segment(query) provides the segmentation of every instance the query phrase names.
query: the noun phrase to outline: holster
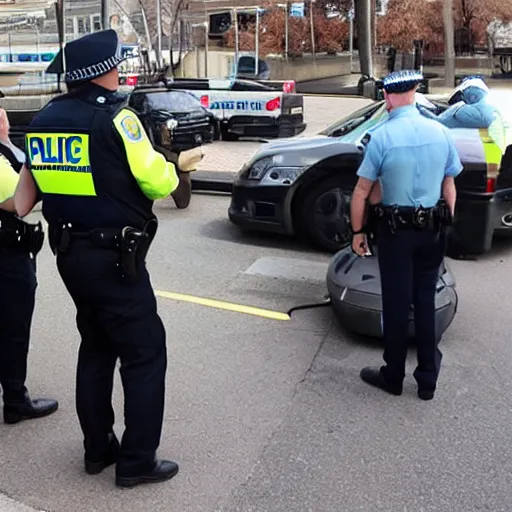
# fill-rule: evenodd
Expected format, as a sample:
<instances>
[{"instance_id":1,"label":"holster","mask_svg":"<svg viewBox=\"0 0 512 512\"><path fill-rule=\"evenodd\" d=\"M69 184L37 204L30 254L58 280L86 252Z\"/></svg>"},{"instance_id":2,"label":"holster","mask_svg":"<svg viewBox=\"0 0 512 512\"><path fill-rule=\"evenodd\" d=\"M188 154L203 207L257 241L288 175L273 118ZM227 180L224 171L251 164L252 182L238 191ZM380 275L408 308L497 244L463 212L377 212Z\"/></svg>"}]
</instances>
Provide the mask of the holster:
<instances>
[{"instance_id":1,"label":"holster","mask_svg":"<svg viewBox=\"0 0 512 512\"><path fill-rule=\"evenodd\" d=\"M138 277L140 267L144 262L152 241L155 235L158 224L156 217L147 222L142 231L129 226L125 227L121 232L120 248L121 250L121 261L120 265L123 277L134 278Z\"/></svg>"},{"instance_id":2,"label":"holster","mask_svg":"<svg viewBox=\"0 0 512 512\"><path fill-rule=\"evenodd\" d=\"M40 251L44 243L44 230L40 221L36 224L30 224L24 221L12 213L0 210L0 248L7 251L19 252L23 252L31 254L35 257Z\"/></svg>"},{"instance_id":3,"label":"holster","mask_svg":"<svg viewBox=\"0 0 512 512\"><path fill-rule=\"evenodd\" d=\"M57 224L49 226L49 243L51 251L54 255L58 252L63 253L67 252L71 241L71 235L72 233L70 224L62 223Z\"/></svg>"},{"instance_id":4,"label":"holster","mask_svg":"<svg viewBox=\"0 0 512 512\"><path fill-rule=\"evenodd\" d=\"M157 219L153 218L145 224L143 230L128 226L122 229L108 228L100 228L88 231L79 231L70 223L61 222L50 227L50 246L54 254L67 252L73 238L90 240L96 247L116 250L120 256L119 266L121 270L121 276L127 278L136 278L139 274L140 267L145 261L146 256L158 226Z\"/></svg>"}]
</instances>

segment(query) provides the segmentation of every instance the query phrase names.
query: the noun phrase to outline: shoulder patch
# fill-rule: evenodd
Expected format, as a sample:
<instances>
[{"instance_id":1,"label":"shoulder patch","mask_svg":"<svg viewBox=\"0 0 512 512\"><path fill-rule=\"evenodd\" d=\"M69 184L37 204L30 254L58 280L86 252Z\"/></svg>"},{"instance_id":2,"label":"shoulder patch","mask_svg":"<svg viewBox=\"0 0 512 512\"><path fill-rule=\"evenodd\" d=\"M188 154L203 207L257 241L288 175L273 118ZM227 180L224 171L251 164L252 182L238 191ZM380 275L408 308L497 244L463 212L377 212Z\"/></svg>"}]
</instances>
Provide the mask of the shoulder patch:
<instances>
[{"instance_id":1,"label":"shoulder patch","mask_svg":"<svg viewBox=\"0 0 512 512\"><path fill-rule=\"evenodd\" d=\"M136 142L140 141L143 137L142 132L140 125L138 121L133 115L127 115L121 120L120 124L124 132L131 141Z\"/></svg>"}]
</instances>

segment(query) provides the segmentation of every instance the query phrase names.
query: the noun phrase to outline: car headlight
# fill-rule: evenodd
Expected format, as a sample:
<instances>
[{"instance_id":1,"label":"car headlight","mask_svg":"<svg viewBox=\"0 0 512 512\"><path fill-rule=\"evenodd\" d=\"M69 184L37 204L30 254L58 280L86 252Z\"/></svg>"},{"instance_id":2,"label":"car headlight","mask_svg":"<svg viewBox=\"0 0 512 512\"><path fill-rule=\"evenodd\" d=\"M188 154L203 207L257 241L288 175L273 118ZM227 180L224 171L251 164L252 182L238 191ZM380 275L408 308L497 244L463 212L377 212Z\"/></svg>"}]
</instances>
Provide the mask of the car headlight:
<instances>
[{"instance_id":1,"label":"car headlight","mask_svg":"<svg viewBox=\"0 0 512 512\"><path fill-rule=\"evenodd\" d=\"M251 166L246 168L244 178L254 180L260 180L273 165L273 157L266 157L257 161Z\"/></svg>"},{"instance_id":2,"label":"car headlight","mask_svg":"<svg viewBox=\"0 0 512 512\"><path fill-rule=\"evenodd\" d=\"M307 167L289 166L280 166L281 158L277 157L264 157L250 166L244 166L240 173L240 178L258 181L266 178L273 180L290 183L296 180L304 171Z\"/></svg>"},{"instance_id":3,"label":"car headlight","mask_svg":"<svg viewBox=\"0 0 512 512\"><path fill-rule=\"evenodd\" d=\"M290 184L296 180L304 171L307 167L273 167L266 172L266 177L272 180L279 181L285 184Z\"/></svg>"}]
</instances>

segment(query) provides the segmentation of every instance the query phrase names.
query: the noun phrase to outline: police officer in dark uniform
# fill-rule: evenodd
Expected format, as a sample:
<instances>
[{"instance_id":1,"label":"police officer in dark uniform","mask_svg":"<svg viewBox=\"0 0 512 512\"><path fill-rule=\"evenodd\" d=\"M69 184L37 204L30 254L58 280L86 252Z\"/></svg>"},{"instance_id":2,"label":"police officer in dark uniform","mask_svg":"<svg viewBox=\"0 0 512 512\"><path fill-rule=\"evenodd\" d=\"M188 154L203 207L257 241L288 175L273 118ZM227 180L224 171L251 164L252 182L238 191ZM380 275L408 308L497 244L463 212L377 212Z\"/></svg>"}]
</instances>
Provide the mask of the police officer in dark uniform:
<instances>
[{"instance_id":1,"label":"police officer in dark uniform","mask_svg":"<svg viewBox=\"0 0 512 512\"><path fill-rule=\"evenodd\" d=\"M384 352L385 365L380 368L363 368L361 378L368 383L396 395L401 395L407 353L408 319L411 303L414 307L418 364L414 374L418 387L418 397L427 401L434 398L442 355L438 348L439 341L435 326L435 300L437 279L444 255L444 229L451 221L455 206L456 194L454 179L462 170L462 164L448 129L436 121L423 117L415 105L415 93L423 77L415 70L391 73L383 82L384 94L390 117L370 132L363 161L358 171L359 179L354 191L351 207L351 219L353 231L353 250L361 256L368 254L368 244L363 224L367 198L372 194L375 204L372 214L376 227L376 242L382 289Z\"/></svg>"},{"instance_id":2,"label":"police officer in dark uniform","mask_svg":"<svg viewBox=\"0 0 512 512\"><path fill-rule=\"evenodd\" d=\"M77 308L77 324L81 339L78 361L76 398L78 415L84 436L85 470L91 474L97 473L116 462L116 485L124 487L170 479L178 473L178 465L171 461L155 459L162 429L167 359L165 330L157 311L157 304L145 263L145 257L156 231L157 220L152 211L153 200L166 197L178 187L178 179L174 165L154 150L136 114L127 108L127 97L117 92L119 80L117 66L123 60L115 31L107 30L88 35L69 43L48 68L49 73L64 72L68 93L57 97L38 113L31 124L26 138L27 168L22 170L20 184L14 197L18 215L26 214L38 199L42 197L43 214L49 225L50 246L56 257L59 272ZM114 413L111 403L115 365L118 358L125 399L125 431L120 445L113 431Z\"/></svg>"},{"instance_id":3,"label":"police officer in dark uniform","mask_svg":"<svg viewBox=\"0 0 512 512\"><path fill-rule=\"evenodd\" d=\"M9 121L5 111L0 108L0 291L0 383L2 390L4 405L4 422L9 424L50 415L58 409L58 403L51 399L30 399L25 383L27 375L27 363L32 319L35 305L35 294L37 286L36 271L36 257L44 242L44 234L40 222L36 225L26 223L14 214L13 196L19 179L19 175L24 159L24 154L12 144L9 138Z\"/></svg>"}]
</instances>

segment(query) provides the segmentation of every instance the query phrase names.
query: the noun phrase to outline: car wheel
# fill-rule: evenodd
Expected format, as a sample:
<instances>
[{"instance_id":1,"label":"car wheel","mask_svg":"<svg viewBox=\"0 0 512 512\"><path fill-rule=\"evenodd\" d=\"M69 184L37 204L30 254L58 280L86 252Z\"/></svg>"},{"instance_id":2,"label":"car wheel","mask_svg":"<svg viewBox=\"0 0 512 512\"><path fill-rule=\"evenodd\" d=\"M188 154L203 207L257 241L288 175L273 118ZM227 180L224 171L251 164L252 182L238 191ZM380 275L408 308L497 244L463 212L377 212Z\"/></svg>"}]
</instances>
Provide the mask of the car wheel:
<instances>
[{"instance_id":1,"label":"car wheel","mask_svg":"<svg viewBox=\"0 0 512 512\"><path fill-rule=\"evenodd\" d=\"M239 135L235 133L230 132L227 128L223 127L222 129L221 127L221 132L222 140L227 141L238 141L239 137Z\"/></svg>"},{"instance_id":2,"label":"car wheel","mask_svg":"<svg viewBox=\"0 0 512 512\"><path fill-rule=\"evenodd\" d=\"M298 205L298 213L303 234L310 242L320 249L331 253L335 253L350 243L350 195L342 188L339 178L328 178L318 183L304 198Z\"/></svg>"}]
</instances>

